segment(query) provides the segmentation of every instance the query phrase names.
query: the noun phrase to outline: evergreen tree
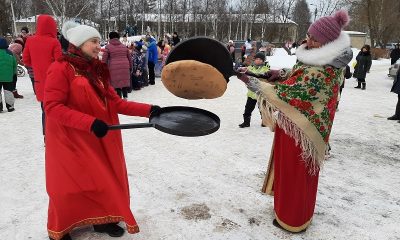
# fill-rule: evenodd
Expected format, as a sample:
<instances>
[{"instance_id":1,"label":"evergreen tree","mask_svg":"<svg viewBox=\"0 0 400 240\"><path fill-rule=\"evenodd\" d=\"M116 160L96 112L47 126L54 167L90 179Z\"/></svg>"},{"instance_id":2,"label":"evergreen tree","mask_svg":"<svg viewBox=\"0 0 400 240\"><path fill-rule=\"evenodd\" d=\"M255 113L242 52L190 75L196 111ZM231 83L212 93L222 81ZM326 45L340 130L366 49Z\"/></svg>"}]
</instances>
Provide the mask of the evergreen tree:
<instances>
[{"instance_id":1,"label":"evergreen tree","mask_svg":"<svg viewBox=\"0 0 400 240\"><path fill-rule=\"evenodd\" d=\"M307 0L298 0L294 8L293 13L293 21L297 23L298 24L298 28L297 41L300 41L306 37L307 31L311 23L311 15L310 10L306 1Z\"/></svg>"}]
</instances>

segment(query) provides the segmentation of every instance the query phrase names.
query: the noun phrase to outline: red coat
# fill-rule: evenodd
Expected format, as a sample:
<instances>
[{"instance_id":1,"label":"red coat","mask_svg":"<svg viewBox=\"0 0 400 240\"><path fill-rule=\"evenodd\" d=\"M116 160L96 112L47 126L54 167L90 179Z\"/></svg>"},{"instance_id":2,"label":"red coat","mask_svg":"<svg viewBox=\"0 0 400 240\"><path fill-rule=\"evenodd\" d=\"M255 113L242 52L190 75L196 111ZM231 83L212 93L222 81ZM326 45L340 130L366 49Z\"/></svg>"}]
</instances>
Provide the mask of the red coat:
<instances>
[{"instance_id":1,"label":"red coat","mask_svg":"<svg viewBox=\"0 0 400 240\"><path fill-rule=\"evenodd\" d=\"M151 105L125 101L120 98L110 86L109 95L105 100L100 99L86 78L77 74L70 64L66 62L55 62L49 68L45 90L44 104L46 115L46 147L45 152L46 186L49 197L48 224L48 230L49 236L55 239L59 239L74 228L79 226L124 221L129 233L137 233L139 229L130 208L130 200L127 173L120 130L109 131L107 135L99 140L90 130L91 125L96 118L102 120L108 124L119 124L118 113L127 115L149 117Z\"/></svg>"},{"instance_id":2,"label":"red coat","mask_svg":"<svg viewBox=\"0 0 400 240\"><path fill-rule=\"evenodd\" d=\"M132 62L130 54L128 48L119 41L119 39L111 39L109 44L105 46L105 51L102 57L102 61L108 65L110 71L111 79L111 85L115 88L130 87L130 70L132 67Z\"/></svg>"},{"instance_id":3,"label":"red coat","mask_svg":"<svg viewBox=\"0 0 400 240\"><path fill-rule=\"evenodd\" d=\"M43 101L43 96L47 70L52 62L61 57L62 53L61 46L57 38L57 26L55 21L52 16L44 15L39 15L37 22L37 31L35 35L27 39L23 53L23 61L25 65L33 68L35 82L34 86L37 100L41 102Z\"/></svg>"}]
</instances>

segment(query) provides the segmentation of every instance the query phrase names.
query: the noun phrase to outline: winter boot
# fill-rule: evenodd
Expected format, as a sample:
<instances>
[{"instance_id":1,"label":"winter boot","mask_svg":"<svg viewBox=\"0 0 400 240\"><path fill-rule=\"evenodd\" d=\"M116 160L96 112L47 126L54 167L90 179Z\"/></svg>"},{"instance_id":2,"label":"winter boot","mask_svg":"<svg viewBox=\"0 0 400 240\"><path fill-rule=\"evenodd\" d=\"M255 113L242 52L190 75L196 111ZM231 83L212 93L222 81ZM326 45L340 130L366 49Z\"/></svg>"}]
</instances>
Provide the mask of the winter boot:
<instances>
[{"instance_id":1,"label":"winter boot","mask_svg":"<svg viewBox=\"0 0 400 240\"><path fill-rule=\"evenodd\" d=\"M389 120L400 120L400 117L396 115L393 115L393 116L386 118Z\"/></svg>"},{"instance_id":2,"label":"winter boot","mask_svg":"<svg viewBox=\"0 0 400 240\"><path fill-rule=\"evenodd\" d=\"M250 127L250 122L251 118L249 117L244 117L244 122L238 125L241 129L242 128Z\"/></svg>"},{"instance_id":3,"label":"winter boot","mask_svg":"<svg viewBox=\"0 0 400 240\"><path fill-rule=\"evenodd\" d=\"M24 98L23 95L18 94L17 90L14 90L13 92L14 98L16 98L17 100L17 98L21 99Z\"/></svg>"},{"instance_id":4,"label":"winter boot","mask_svg":"<svg viewBox=\"0 0 400 240\"><path fill-rule=\"evenodd\" d=\"M121 237L124 233L124 229L119 226L118 223L110 223L106 224L94 225L93 226L95 232L106 233L110 236L113 237Z\"/></svg>"},{"instance_id":5,"label":"winter boot","mask_svg":"<svg viewBox=\"0 0 400 240\"><path fill-rule=\"evenodd\" d=\"M63 236L60 240L72 240L71 236L67 233L67 234ZM50 240L54 240L54 239L49 237Z\"/></svg>"},{"instance_id":6,"label":"winter boot","mask_svg":"<svg viewBox=\"0 0 400 240\"><path fill-rule=\"evenodd\" d=\"M13 105L10 105L6 103L6 107L8 111L9 112L13 112L15 109Z\"/></svg>"},{"instance_id":7,"label":"winter boot","mask_svg":"<svg viewBox=\"0 0 400 240\"><path fill-rule=\"evenodd\" d=\"M362 83L362 88L360 89L365 90L366 90L366 83Z\"/></svg>"},{"instance_id":8,"label":"winter boot","mask_svg":"<svg viewBox=\"0 0 400 240\"><path fill-rule=\"evenodd\" d=\"M361 88L361 82L358 81L358 85L355 87L353 88Z\"/></svg>"}]
</instances>

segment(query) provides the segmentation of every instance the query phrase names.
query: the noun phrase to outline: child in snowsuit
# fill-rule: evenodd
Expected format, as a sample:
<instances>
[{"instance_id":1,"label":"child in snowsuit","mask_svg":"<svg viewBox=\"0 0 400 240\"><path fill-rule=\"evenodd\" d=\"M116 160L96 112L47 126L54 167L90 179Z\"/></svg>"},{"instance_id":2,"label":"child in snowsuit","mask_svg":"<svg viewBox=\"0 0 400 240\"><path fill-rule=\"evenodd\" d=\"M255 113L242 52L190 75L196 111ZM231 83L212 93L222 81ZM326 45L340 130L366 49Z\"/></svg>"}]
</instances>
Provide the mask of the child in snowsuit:
<instances>
[{"instance_id":1,"label":"child in snowsuit","mask_svg":"<svg viewBox=\"0 0 400 240\"><path fill-rule=\"evenodd\" d=\"M0 37L0 112L4 111L3 110L3 105L1 93L2 88L4 87L4 94L6 106L8 113L14 111L14 102L15 100L12 92L13 88L13 75L16 74L17 69L17 65L16 60L12 53L8 49L8 45L6 39Z\"/></svg>"},{"instance_id":2,"label":"child in snowsuit","mask_svg":"<svg viewBox=\"0 0 400 240\"><path fill-rule=\"evenodd\" d=\"M132 70L131 74L132 88L134 90L139 90L145 85L144 81L145 61L145 57L143 53L141 52L142 46L141 42L135 42L135 46L132 52Z\"/></svg>"},{"instance_id":3,"label":"child in snowsuit","mask_svg":"<svg viewBox=\"0 0 400 240\"><path fill-rule=\"evenodd\" d=\"M251 115L257 103L257 97L256 93L252 92L253 91L248 90L247 97L247 101L245 106L245 110L243 116L244 121L240 124L239 125L240 128L250 127L250 125ZM254 59L253 64L247 68L247 72L259 75L262 75L268 72L270 68L269 64L265 62L265 54L261 52L259 52L255 55Z\"/></svg>"}]
</instances>

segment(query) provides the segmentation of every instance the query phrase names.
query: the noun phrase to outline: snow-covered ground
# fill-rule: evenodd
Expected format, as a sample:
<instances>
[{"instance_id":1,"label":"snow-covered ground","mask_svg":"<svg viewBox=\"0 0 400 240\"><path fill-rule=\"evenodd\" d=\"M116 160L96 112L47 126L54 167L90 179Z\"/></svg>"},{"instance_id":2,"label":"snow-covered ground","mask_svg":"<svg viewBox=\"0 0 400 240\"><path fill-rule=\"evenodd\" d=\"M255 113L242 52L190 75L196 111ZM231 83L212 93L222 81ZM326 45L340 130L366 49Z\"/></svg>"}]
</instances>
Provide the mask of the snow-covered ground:
<instances>
[{"instance_id":1,"label":"snow-covered ground","mask_svg":"<svg viewBox=\"0 0 400 240\"><path fill-rule=\"evenodd\" d=\"M273 134L266 128L262 128L259 113L254 110L251 128L239 129L246 99L246 87L233 76L225 94L218 99L189 101L175 97L165 89L158 78L155 85L132 93L128 99L166 106L183 105L198 107L214 112L221 118L221 128L215 133L204 137L187 138L168 135L151 128L122 130L131 191L131 207L142 232L135 235L125 234L120 240L137 239L149 240L202 239L266 239L270 240L279 239L375 239L389 240L400 239L400 122L385 120L394 113L397 96L389 91L394 81L386 76L390 60L373 61L371 72L367 77L367 91L353 89L356 84L354 79L347 80L335 122L331 139L331 157L321 172L316 207L313 222L305 233L294 235L285 232L273 226L273 198L260 192L270 151ZM0 240L47 239L46 222L48 200L45 189L43 138L41 134L41 123L40 107L34 98L29 78L20 78L18 84L19 91L25 98L16 100L15 113L0 113ZM92 232L89 227L72 231L72 239L99 240L112 239L107 236ZM286 56L278 48L275 56L269 58L272 67L290 67L295 61L295 56ZM141 118L121 116L121 123L146 122Z\"/></svg>"}]
</instances>

